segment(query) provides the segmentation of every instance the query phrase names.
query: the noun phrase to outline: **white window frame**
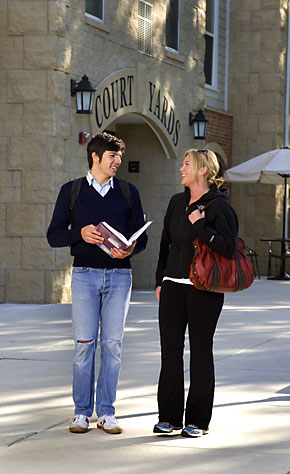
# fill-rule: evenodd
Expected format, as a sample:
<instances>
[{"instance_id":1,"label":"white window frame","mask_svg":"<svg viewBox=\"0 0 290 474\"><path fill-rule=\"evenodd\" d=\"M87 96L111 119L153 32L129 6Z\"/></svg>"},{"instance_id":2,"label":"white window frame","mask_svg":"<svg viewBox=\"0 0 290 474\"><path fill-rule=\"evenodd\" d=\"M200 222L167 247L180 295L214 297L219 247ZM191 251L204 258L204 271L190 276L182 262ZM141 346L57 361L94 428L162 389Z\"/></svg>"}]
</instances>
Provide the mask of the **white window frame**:
<instances>
[{"instance_id":1,"label":"white window frame","mask_svg":"<svg viewBox=\"0 0 290 474\"><path fill-rule=\"evenodd\" d=\"M93 20L97 21L101 23L104 23L104 0L102 0L102 6L103 18L99 18L99 17L93 15L86 12L85 11L85 16Z\"/></svg>"},{"instance_id":2,"label":"white window frame","mask_svg":"<svg viewBox=\"0 0 290 474\"><path fill-rule=\"evenodd\" d=\"M179 48L180 34L180 0L178 0L178 11L177 28L177 49L176 49L169 47L166 43L166 50L176 53L177 52L179 52ZM166 20L167 18L167 10L166 12ZM167 7L167 1L166 3L166 9ZM167 37L166 40L167 42Z\"/></svg>"},{"instance_id":3,"label":"white window frame","mask_svg":"<svg viewBox=\"0 0 290 474\"><path fill-rule=\"evenodd\" d=\"M213 8L214 12L213 19L213 33L206 31L206 35L213 37L213 43L212 64L212 84L206 84L206 88L213 90L218 90L218 46L219 24L219 0L213 0Z\"/></svg>"}]
</instances>

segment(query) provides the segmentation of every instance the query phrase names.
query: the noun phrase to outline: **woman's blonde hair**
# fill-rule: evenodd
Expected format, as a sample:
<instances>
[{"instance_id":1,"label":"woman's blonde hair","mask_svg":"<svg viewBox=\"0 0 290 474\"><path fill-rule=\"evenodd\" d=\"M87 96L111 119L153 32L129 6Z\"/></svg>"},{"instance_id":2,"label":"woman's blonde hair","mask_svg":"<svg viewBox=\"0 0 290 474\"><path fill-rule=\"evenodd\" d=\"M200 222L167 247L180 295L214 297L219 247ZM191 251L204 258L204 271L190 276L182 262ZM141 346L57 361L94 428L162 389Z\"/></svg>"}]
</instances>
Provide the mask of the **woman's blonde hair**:
<instances>
[{"instance_id":1,"label":"woman's blonde hair","mask_svg":"<svg viewBox=\"0 0 290 474\"><path fill-rule=\"evenodd\" d=\"M218 176L219 171L220 167L218 160L214 152L210 150L205 149L201 150L191 149L185 152L184 157L189 157L192 164L193 172L193 178L196 179L198 169L204 166L207 168L206 178L209 184L215 184L219 188L223 184L224 180L222 176Z\"/></svg>"}]
</instances>

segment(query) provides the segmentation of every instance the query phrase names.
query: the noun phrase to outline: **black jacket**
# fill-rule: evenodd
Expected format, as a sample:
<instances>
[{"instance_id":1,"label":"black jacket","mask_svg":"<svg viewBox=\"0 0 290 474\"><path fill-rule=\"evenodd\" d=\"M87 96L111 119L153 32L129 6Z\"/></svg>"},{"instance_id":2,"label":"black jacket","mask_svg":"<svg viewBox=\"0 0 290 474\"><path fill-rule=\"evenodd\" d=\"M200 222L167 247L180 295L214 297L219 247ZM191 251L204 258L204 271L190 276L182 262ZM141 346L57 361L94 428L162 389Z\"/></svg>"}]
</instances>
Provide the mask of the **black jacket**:
<instances>
[{"instance_id":1,"label":"black jacket","mask_svg":"<svg viewBox=\"0 0 290 474\"><path fill-rule=\"evenodd\" d=\"M197 201L187 206L190 199L190 192L187 187L183 193L176 194L172 197L167 209L164 221L164 227L162 232L159 257L156 274L156 286L161 285L164 276L175 278L189 278L189 271L194 251L192 242L196 237L200 237L211 249L228 258L233 255L235 248L238 229L238 220L235 212L228 202L228 191L217 189L215 185L212 185L209 191L205 194ZM205 211L205 217L192 224L190 222L188 218L189 214L200 205L206 206L207 202L217 198Z\"/></svg>"}]
</instances>

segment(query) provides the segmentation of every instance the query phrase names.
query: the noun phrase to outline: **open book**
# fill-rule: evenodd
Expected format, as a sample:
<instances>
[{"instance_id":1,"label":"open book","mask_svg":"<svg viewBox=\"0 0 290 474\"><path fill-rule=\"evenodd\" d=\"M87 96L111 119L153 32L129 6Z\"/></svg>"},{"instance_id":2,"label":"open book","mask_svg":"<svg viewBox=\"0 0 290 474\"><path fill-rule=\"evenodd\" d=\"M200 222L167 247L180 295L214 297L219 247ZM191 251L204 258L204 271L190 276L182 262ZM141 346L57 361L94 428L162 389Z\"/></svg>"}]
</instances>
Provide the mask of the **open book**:
<instances>
[{"instance_id":1,"label":"open book","mask_svg":"<svg viewBox=\"0 0 290 474\"><path fill-rule=\"evenodd\" d=\"M132 235L128 241L125 236L119 232L107 223L105 222L101 222L94 228L99 231L104 239L104 242L101 244L97 244L98 246L112 257L113 257L111 253L111 248L115 247L115 248L124 250L130 247L135 240L137 240L140 235L151 225L153 221L149 221Z\"/></svg>"}]
</instances>

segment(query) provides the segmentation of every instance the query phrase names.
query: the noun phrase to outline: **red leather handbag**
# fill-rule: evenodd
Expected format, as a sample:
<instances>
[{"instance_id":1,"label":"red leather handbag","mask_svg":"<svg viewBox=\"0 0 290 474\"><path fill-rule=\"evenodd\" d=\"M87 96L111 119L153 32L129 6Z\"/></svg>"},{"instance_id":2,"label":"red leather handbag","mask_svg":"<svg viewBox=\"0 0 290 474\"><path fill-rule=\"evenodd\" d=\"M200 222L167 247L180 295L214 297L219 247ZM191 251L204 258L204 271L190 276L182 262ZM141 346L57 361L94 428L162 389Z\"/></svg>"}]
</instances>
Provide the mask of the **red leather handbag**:
<instances>
[{"instance_id":1,"label":"red leather handbag","mask_svg":"<svg viewBox=\"0 0 290 474\"><path fill-rule=\"evenodd\" d=\"M197 238L193 241L194 247L194 255L190 270L190 280L197 289L206 291L223 293L230 292L236 292L241 291L249 287L252 283L254 279L254 274L252 265L244 252L244 241L237 237L236 250L234 254L231 258L226 258L210 249L202 240Z\"/></svg>"}]
</instances>

